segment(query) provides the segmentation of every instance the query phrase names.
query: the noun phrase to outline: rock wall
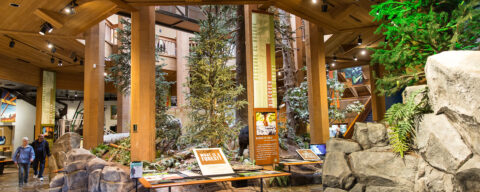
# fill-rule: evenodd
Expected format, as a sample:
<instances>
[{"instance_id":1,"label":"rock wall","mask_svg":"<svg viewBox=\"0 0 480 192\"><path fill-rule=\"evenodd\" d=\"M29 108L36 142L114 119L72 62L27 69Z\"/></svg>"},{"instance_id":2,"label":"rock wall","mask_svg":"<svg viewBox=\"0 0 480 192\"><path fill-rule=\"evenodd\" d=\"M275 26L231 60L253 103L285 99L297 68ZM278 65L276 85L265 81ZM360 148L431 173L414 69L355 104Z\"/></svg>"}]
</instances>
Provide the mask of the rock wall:
<instances>
[{"instance_id":1,"label":"rock wall","mask_svg":"<svg viewBox=\"0 0 480 192\"><path fill-rule=\"evenodd\" d=\"M130 178L129 171L126 167L112 163L107 163L105 160L98 158L89 151L79 147L80 137L77 133L68 133L61 137L56 142L55 141L52 160L56 163L50 167L54 166L57 168L63 168L63 171L53 176L50 183L50 192L81 191L95 192L108 191L130 191L135 188L133 182Z\"/></svg>"},{"instance_id":2,"label":"rock wall","mask_svg":"<svg viewBox=\"0 0 480 192\"><path fill-rule=\"evenodd\" d=\"M427 81L429 101L434 113L424 115L418 122L415 146L415 150L406 154L404 159L393 153L388 143L388 130L383 124L375 123L356 123L353 140L337 139L330 139L327 143L327 155L323 169L323 184L327 191L341 191L370 192L381 191L450 192L470 192L480 191L480 83L480 51L454 51L442 53L429 57L425 70ZM404 94L404 98L408 98L411 94L422 88L421 86L407 88ZM419 100L417 95L415 101Z\"/></svg>"}]
</instances>

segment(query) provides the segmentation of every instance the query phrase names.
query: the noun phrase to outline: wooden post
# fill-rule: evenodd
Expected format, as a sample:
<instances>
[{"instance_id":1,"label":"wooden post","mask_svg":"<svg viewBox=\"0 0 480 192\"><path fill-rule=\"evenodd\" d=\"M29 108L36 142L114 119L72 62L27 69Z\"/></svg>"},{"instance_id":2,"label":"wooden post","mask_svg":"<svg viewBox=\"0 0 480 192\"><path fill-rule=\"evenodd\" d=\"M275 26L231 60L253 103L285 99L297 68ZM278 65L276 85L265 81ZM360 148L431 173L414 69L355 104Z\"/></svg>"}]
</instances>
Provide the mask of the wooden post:
<instances>
[{"instance_id":1,"label":"wooden post","mask_svg":"<svg viewBox=\"0 0 480 192\"><path fill-rule=\"evenodd\" d=\"M117 132L120 133L128 133L130 130L130 97L129 93L122 93L121 91L117 91Z\"/></svg>"},{"instance_id":2,"label":"wooden post","mask_svg":"<svg viewBox=\"0 0 480 192\"><path fill-rule=\"evenodd\" d=\"M105 21L103 21L86 31L84 78L84 126L83 131L84 141L83 145L85 149L90 149L95 147L102 143L103 143L104 125L104 91L105 87L104 76L105 54Z\"/></svg>"},{"instance_id":3,"label":"wooden post","mask_svg":"<svg viewBox=\"0 0 480 192\"><path fill-rule=\"evenodd\" d=\"M326 70L325 57L324 30L320 27L310 22L306 26L306 40L305 45L307 69L308 93L308 102L310 118L310 128L311 144L322 144L326 143L329 137L328 101L327 96Z\"/></svg>"},{"instance_id":4,"label":"wooden post","mask_svg":"<svg viewBox=\"0 0 480 192\"><path fill-rule=\"evenodd\" d=\"M37 136L41 133L42 125L41 127L42 111L42 83L39 83L41 84L37 87L36 100L36 113L35 126L34 137L32 141L36 138L39 137ZM41 82L43 78L41 76L40 81Z\"/></svg>"},{"instance_id":5,"label":"wooden post","mask_svg":"<svg viewBox=\"0 0 480 192\"><path fill-rule=\"evenodd\" d=\"M244 5L245 36L246 62L247 85L246 92L247 90L248 111L248 115L249 137L249 156L252 160L254 157L254 143L255 139L254 126L254 99L253 76L253 55L252 32L252 12L253 8L252 5Z\"/></svg>"},{"instance_id":6,"label":"wooden post","mask_svg":"<svg viewBox=\"0 0 480 192\"><path fill-rule=\"evenodd\" d=\"M153 162L155 158L155 73L155 14L153 6L148 7L138 7L138 12L132 12L131 55L131 144L131 161L148 161Z\"/></svg>"},{"instance_id":7,"label":"wooden post","mask_svg":"<svg viewBox=\"0 0 480 192\"><path fill-rule=\"evenodd\" d=\"M377 64L373 66L370 65L369 67L371 74L370 82L372 95L371 103L372 105L372 116L373 121L379 122L379 121L383 120L385 112L386 112L385 97L383 96L378 96L376 92L376 87L375 83L376 79L375 77L382 77L383 75L384 68Z\"/></svg>"}]
</instances>

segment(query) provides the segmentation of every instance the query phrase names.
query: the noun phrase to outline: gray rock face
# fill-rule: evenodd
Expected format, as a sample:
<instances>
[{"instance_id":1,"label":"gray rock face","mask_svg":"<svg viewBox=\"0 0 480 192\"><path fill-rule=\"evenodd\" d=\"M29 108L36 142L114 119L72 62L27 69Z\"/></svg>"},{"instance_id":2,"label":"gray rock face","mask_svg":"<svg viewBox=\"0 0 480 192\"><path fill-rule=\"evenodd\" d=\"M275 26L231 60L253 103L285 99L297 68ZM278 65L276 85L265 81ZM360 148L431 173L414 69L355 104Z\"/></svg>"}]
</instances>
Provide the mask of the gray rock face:
<instances>
[{"instance_id":1,"label":"gray rock face","mask_svg":"<svg viewBox=\"0 0 480 192\"><path fill-rule=\"evenodd\" d=\"M105 166L102 171L101 173L100 188L101 191L130 191L134 186L129 174L127 171L119 167L115 166Z\"/></svg>"},{"instance_id":2,"label":"gray rock face","mask_svg":"<svg viewBox=\"0 0 480 192\"><path fill-rule=\"evenodd\" d=\"M72 173L69 173L67 176L67 180L68 190L78 190L87 191L88 184L87 175L88 177L86 170L80 170Z\"/></svg>"},{"instance_id":3,"label":"gray rock face","mask_svg":"<svg viewBox=\"0 0 480 192\"><path fill-rule=\"evenodd\" d=\"M101 174L102 170L101 169L97 169L92 171L88 174L88 192L101 192L100 187Z\"/></svg>"},{"instance_id":4,"label":"gray rock face","mask_svg":"<svg viewBox=\"0 0 480 192\"><path fill-rule=\"evenodd\" d=\"M355 127L354 134L352 139L358 142L364 150L373 147L379 147L386 146L388 143L387 129L384 124L378 123L362 123L356 122Z\"/></svg>"},{"instance_id":5,"label":"gray rock face","mask_svg":"<svg viewBox=\"0 0 480 192\"><path fill-rule=\"evenodd\" d=\"M327 142L326 146L327 150L327 151L342 152L347 154L361 150L361 146L357 143L355 141L337 138L330 138Z\"/></svg>"},{"instance_id":6,"label":"gray rock face","mask_svg":"<svg viewBox=\"0 0 480 192\"><path fill-rule=\"evenodd\" d=\"M417 177L415 181L415 191L420 192L445 192L458 191L455 182L453 175L438 170L428 165L425 161L421 160L418 167Z\"/></svg>"},{"instance_id":7,"label":"gray rock face","mask_svg":"<svg viewBox=\"0 0 480 192\"><path fill-rule=\"evenodd\" d=\"M449 121L445 115L426 114L419 126L419 130L417 134L417 144L421 154L429 164L443 171L453 174L472 154L469 148L463 141L460 135Z\"/></svg>"},{"instance_id":8,"label":"gray rock face","mask_svg":"<svg viewBox=\"0 0 480 192\"><path fill-rule=\"evenodd\" d=\"M458 130L467 143L471 146L476 154L480 156L480 99L478 98L480 94L480 63L480 51L446 51L428 58L425 69L429 90L429 96L430 102L435 113L445 113L452 121L457 126Z\"/></svg>"},{"instance_id":9,"label":"gray rock face","mask_svg":"<svg viewBox=\"0 0 480 192\"><path fill-rule=\"evenodd\" d=\"M364 192L365 190L365 185L363 184L358 183L348 192Z\"/></svg>"},{"instance_id":10,"label":"gray rock face","mask_svg":"<svg viewBox=\"0 0 480 192\"><path fill-rule=\"evenodd\" d=\"M404 188L408 190L413 190L415 176L417 169L418 158L411 155L405 155L404 159L391 152L370 152L363 151L359 152L355 152L350 155L350 163L353 174L358 180L358 182L369 186L392 186Z\"/></svg>"},{"instance_id":11,"label":"gray rock face","mask_svg":"<svg viewBox=\"0 0 480 192\"><path fill-rule=\"evenodd\" d=\"M92 160L88 161L86 166L87 172L88 173L90 174L92 171L99 169L101 170L102 169L107 165L107 162L105 160L98 158L93 158Z\"/></svg>"},{"instance_id":12,"label":"gray rock face","mask_svg":"<svg viewBox=\"0 0 480 192\"><path fill-rule=\"evenodd\" d=\"M78 161L82 161L86 162L96 157L94 156L96 155L91 154L91 152L87 150L82 148L77 148L79 149L73 149L67 153L67 160L69 163L72 162Z\"/></svg>"},{"instance_id":13,"label":"gray rock face","mask_svg":"<svg viewBox=\"0 0 480 192\"><path fill-rule=\"evenodd\" d=\"M54 177L53 178L50 182L49 184L50 188L54 188L59 187L61 188L64 184L65 180L64 181L65 174L61 173L59 174L58 174Z\"/></svg>"},{"instance_id":14,"label":"gray rock face","mask_svg":"<svg viewBox=\"0 0 480 192\"><path fill-rule=\"evenodd\" d=\"M326 192L348 192L346 191L341 189L335 188L327 188L323 191Z\"/></svg>"},{"instance_id":15,"label":"gray rock face","mask_svg":"<svg viewBox=\"0 0 480 192\"><path fill-rule=\"evenodd\" d=\"M422 93L418 93L422 90L428 87L426 86L428 85L418 85L416 86L410 86L406 87L403 93L402 92L403 103L407 103L406 102L412 95L417 94L414 99L414 103L419 104L424 95Z\"/></svg>"},{"instance_id":16,"label":"gray rock face","mask_svg":"<svg viewBox=\"0 0 480 192\"><path fill-rule=\"evenodd\" d=\"M410 190L405 189L397 187L393 187L379 186L367 186L365 192L410 192Z\"/></svg>"},{"instance_id":17,"label":"gray rock face","mask_svg":"<svg viewBox=\"0 0 480 192\"><path fill-rule=\"evenodd\" d=\"M337 188L350 189L354 185L355 179L352 175L352 173L348 165L345 153L339 152L329 152L326 156L325 162L322 173L323 173L322 178L323 185L328 187Z\"/></svg>"},{"instance_id":18,"label":"gray rock face","mask_svg":"<svg viewBox=\"0 0 480 192\"><path fill-rule=\"evenodd\" d=\"M458 182L460 186L463 191L480 191L480 156L475 156L470 159L461 167L460 167L455 176L455 178Z\"/></svg>"}]
</instances>

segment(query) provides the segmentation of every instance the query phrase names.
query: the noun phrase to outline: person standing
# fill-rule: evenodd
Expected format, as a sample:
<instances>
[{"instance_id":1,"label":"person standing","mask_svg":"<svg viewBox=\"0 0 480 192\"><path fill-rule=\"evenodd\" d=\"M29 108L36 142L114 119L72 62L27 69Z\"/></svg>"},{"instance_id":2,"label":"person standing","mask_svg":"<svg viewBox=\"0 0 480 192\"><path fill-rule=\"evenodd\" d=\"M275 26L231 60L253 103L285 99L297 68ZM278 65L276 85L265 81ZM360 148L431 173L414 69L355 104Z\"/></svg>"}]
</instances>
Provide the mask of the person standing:
<instances>
[{"instance_id":1,"label":"person standing","mask_svg":"<svg viewBox=\"0 0 480 192\"><path fill-rule=\"evenodd\" d=\"M28 146L28 137L24 137L23 140L22 146L18 147L12 157L14 163L18 166L19 170L19 186L22 186L28 182L28 176L30 164L35 159L35 155L34 150L29 144Z\"/></svg>"},{"instance_id":2,"label":"person standing","mask_svg":"<svg viewBox=\"0 0 480 192\"><path fill-rule=\"evenodd\" d=\"M48 141L45 140L43 134L39 134L41 135L38 135L38 139L34 141L31 145L33 147L35 154L35 158L33 163L34 177L35 178L39 178L41 182L42 180L43 182L43 174L45 166L45 162L47 155L48 157L52 154L50 154L49 145Z\"/></svg>"}]
</instances>

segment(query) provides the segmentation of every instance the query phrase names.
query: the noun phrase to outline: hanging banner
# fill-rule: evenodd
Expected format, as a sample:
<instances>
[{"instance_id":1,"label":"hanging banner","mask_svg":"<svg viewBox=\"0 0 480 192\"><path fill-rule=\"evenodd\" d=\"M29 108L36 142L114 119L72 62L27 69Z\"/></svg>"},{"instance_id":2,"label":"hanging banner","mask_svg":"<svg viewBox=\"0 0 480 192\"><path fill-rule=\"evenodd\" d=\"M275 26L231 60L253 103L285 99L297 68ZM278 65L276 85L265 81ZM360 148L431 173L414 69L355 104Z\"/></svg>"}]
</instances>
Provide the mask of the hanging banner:
<instances>
[{"instance_id":1,"label":"hanging banner","mask_svg":"<svg viewBox=\"0 0 480 192\"><path fill-rule=\"evenodd\" d=\"M277 97L276 76L275 53L275 40L273 16L270 14L258 13L252 12L252 34L253 56L253 73L254 95L254 108L277 108Z\"/></svg>"},{"instance_id":2,"label":"hanging banner","mask_svg":"<svg viewBox=\"0 0 480 192\"><path fill-rule=\"evenodd\" d=\"M11 94L11 93L4 89L0 89L0 122L11 123L15 122L16 120L16 101L17 97Z\"/></svg>"},{"instance_id":3,"label":"hanging banner","mask_svg":"<svg viewBox=\"0 0 480 192\"><path fill-rule=\"evenodd\" d=\"M277 119L277 99L276 76L275 53L275 44L274 23L273 14L252 12L252 37L253 59L253 79L254 101L254 126L253 130L254 134L254 158L257 165L270 165L279 162L279 151Z\"/></svg>"},{"instance_id":4,"label":"hanging banner","mask_svg":"<svg viewBox=\"0 0 480 192\"><path fill-rule=\"evenodd\" d=\"M42 86L42 111L41 122L42 126L54 126L55 122L55 109L56 87L56 77L55 72L45 71L43 71Z\"/></svg>"}]
</instances>

